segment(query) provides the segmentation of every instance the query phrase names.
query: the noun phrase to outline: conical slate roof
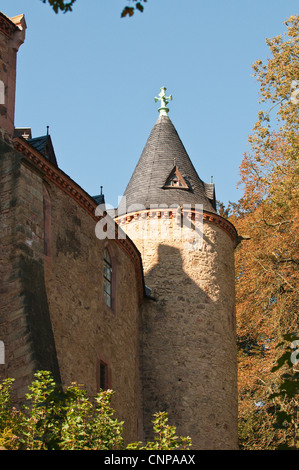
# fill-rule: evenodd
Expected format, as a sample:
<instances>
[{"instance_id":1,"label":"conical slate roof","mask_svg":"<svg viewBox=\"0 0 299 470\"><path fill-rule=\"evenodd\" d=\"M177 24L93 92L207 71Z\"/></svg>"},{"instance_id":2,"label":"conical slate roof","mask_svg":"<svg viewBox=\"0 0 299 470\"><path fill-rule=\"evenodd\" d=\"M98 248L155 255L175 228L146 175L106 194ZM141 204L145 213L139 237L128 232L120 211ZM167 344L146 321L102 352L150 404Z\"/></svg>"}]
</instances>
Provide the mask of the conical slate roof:
<instances>
[{"instance_id":1,"label":"conical slate roof","mask_svg":"<svg viewBox=\"0 0 299 470\"><path fill-rule=\"evenodd\" d=\"M215 195L213 183L204 183L199 177L190 159L178 134L168 115L160 114L150 134L137 165L124 193L126 204L126 211L121 207L119 207L119 216L126 212L131 212L130 206L139 204L148 209L154 204L170 206L177 205L191 204L192 207L196 204L202 204L205 211L216 213ZM174 175L177 183L171 184Z\"/></svg>"}]
</instances>

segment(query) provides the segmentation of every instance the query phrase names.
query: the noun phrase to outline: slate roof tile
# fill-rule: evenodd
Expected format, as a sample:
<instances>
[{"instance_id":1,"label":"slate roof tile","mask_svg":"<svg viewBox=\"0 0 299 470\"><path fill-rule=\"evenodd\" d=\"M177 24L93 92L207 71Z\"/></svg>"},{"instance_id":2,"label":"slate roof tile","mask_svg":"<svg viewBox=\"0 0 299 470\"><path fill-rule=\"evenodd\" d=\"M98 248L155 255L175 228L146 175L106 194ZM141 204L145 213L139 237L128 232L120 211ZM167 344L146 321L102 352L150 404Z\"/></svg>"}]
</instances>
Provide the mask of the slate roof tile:
<instances>
[{"instance_id":1,"label":"slate roof tile","mask_svg":"<svg viewBox=\"0 0 299 470\"><path fill-rule=\"evenodd\" d=\"M214 183L205 183L201 180L196 171L177 132L168 115L160 115L151 132L135 169L124 193L126 200L126 204L127 212L130 212L129 208L134 204L139 204L148 209L152 205L156 204L165 206L191 204L192 207L196 204L202 204L204 210L211 212L216 213L216 207ZM174 168L176 165L190 189L164 188L165 182ZM124 211L119 210L119 215L123 215Z\"/></svg>"},{"instance_id":2,"label":"slate roof tile","mask_svg":"<svg viewBox=\"0 0 299 470\"><path fill-rule=\"evenodd\" d=\"M27 142L38 151L48 159L54 166L58 167L57 162L57 161L52 143L50 135L45 135L39 137L28 139Z\"/></svg>"}]
</instances>

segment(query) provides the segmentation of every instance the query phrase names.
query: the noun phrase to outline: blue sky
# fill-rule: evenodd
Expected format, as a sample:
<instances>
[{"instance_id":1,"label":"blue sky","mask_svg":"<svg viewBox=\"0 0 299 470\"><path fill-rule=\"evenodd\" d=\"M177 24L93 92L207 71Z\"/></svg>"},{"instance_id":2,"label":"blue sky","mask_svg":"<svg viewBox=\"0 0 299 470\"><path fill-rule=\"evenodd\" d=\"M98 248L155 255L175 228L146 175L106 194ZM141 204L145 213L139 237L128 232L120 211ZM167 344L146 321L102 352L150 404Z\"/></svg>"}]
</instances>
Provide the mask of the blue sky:
<instances>
[{"instance_id":1,"label":"blue sky","mask_svg":"<svg viewBox=\"0 0 299 470\"><path fill-rule=\"evenodd\" d=\"M1 0L1 11L9 17L24 13L27 25L26 39L18 54L15 126L32 128L33 137L44 135L48 124L60 168L91 195L99 194L101 184L107 203L116 206L118 199L123 193L140 156L150 132L158 117L158 105L153 101L162 86L167 86L167 94L173 95L169 114L200 177L208 183L212 177L216 187L216 197L225 203L238 200L243 194L236 187L239 180L239 168L244 152L249 151L247 140L260 109L258 84L252 76L252 64L258 59L266 60L269 54L265 39L283 33L285 29L284 21L290 16L298 13L298 0L208 0L148 0L143 14L138 12L131 18L120 19L120 14L124 6L130 4L130 0L77 0L71 13L57 15L40 0Z\"/></svg>"}]
</instances>

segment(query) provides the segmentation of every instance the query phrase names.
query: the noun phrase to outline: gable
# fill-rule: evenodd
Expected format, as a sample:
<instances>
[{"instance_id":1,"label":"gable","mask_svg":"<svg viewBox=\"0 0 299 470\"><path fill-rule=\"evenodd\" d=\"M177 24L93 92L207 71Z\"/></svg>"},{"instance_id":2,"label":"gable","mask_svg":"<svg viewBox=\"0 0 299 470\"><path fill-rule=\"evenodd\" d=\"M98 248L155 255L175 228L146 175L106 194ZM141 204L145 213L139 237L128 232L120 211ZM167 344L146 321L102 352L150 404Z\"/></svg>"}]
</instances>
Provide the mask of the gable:
<instances>
[{"instance_id":1,"label":"gable","mask_svg":"<svg viewBox=\"0 0 299 470\"><path fill-rule=\"evenodd\" d=\"M189 187L183 176L181 174L177 166L175 165L165 182L163 188L166 189L172 189L170 188L179 189L189 189Z\"/></svg>"}]
</instances>

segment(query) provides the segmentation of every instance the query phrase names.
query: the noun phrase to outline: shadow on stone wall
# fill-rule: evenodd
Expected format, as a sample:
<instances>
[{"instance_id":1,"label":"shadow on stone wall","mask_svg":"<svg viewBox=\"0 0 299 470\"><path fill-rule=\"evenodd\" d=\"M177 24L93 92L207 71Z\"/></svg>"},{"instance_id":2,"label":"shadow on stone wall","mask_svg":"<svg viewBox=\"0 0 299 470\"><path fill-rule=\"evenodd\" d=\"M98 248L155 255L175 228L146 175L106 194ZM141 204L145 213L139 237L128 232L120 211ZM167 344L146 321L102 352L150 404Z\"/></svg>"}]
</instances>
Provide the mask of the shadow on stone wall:
<instances>
[{"instance_id":1,"label":"shadow on stone wall","mask_svg":"<svg viewBox=\"0 0 299 470\"><path fill-rule=\"evenodd\" d=\"M223 357L219 362L219 351L223 346L224 340L218 327L222 314L218 306L204 290L204 281L201 280L203 289L184 272L181 250L168 245L160 244L158 248L158 263L145 275L145 282L152 290L152 295L155 300L147 300L144 305L142 319L142 368L145 439L152 439L151 422L154 412L167 411L169 418L169 424L176 426L178 435L191 436L194 449L229 448L232 440L229 436L224 436L234 428L234 423L227 423L228 417L226 413L227 407L227 393L232 394L232 380L222 366L227 358Z\"/></svg>"}]
</instances>

